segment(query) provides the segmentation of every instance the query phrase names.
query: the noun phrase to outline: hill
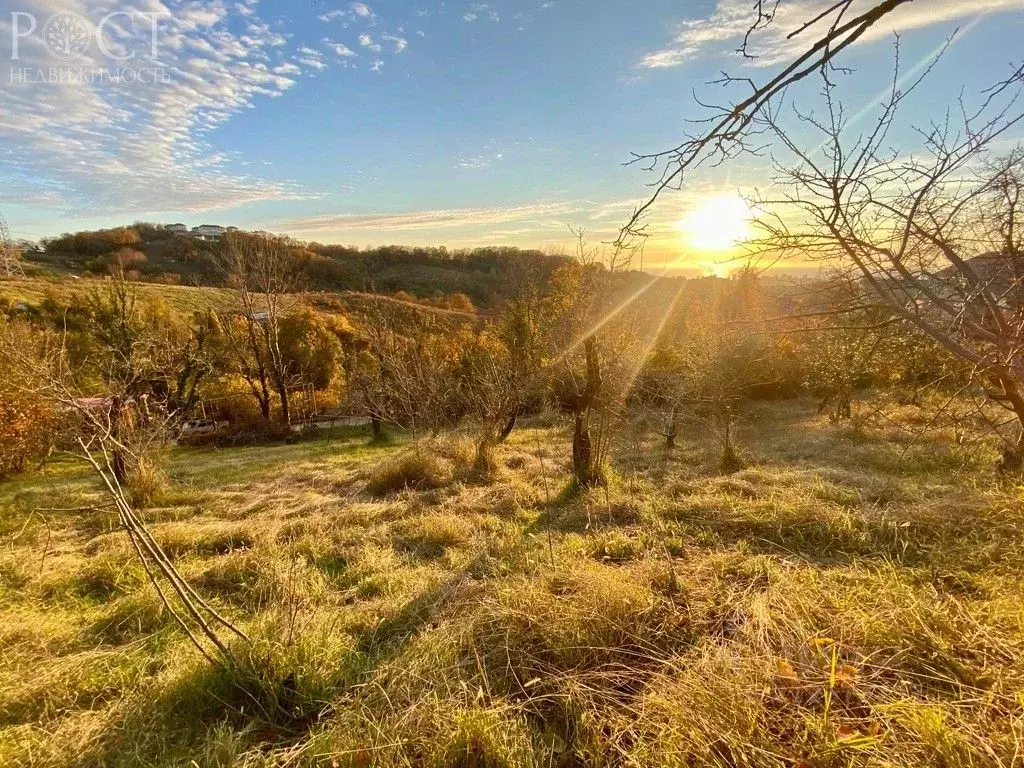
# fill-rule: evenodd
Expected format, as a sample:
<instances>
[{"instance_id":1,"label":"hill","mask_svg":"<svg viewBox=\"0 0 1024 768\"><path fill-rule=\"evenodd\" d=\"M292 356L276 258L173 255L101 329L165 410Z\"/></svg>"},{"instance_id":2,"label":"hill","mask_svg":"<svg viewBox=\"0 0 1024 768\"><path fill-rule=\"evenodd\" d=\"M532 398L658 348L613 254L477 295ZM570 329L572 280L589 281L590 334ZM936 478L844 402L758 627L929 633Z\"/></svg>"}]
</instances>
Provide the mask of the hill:
<instances>
[{"instance_id":1,"label":"hill","mask_svg":"<svg viewBox=\"0 0 1024 768\"><path fill-rule=\"evenodd\" d=\"M306 287L312 291L358 291L380 293L403 291L421 299L463 293L477 306L490 306L507 296L517 269L551 270L566 257L511 247L492 247L450 251L443 247L431 248L388 246L367 249L310 242L295 243L304 258ZM88 276L105 274L114 269L127 270L143 282L214 287L221 283L213 262L219 244L169 232L160 225L138 224L105 230L76 232L42 240L39 248L26 252L26 262L35 274Z\"/></svg>"}]
</instances>

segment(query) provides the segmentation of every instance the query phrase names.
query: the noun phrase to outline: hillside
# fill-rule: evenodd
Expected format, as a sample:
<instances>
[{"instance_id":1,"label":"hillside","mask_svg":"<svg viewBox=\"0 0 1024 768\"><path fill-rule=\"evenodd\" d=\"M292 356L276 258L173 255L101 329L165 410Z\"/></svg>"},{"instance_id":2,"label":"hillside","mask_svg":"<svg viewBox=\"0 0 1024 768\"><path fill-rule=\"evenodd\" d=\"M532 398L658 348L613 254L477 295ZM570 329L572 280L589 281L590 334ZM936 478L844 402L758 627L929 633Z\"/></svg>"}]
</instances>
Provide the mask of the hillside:
<instances>
[{"instance_id":1,"label":"hillside","mask_svg":"<svg viewBox=\"0 0 1024 768\"><path fill-rule=\"evenodd\" d=\"M511 247L497 247L450 251L445 248L425 248L386 246L369 249L314 243L294 243L305 263L305 287L312 291L361 291L379 293L406 292L421 299L463 293L477 306L493 305L507 295L517 270L530 269L550 270L565 258ZM220 245L170 233L158 225L138 224L113 229L69 234L43 240L39 249L27 251L25 258L31 272L43 275L99 276L117 268L129 271L141 281L211 287L219 285L221 279L214 265L214 256Z\"/></svg>"}]
</instances>

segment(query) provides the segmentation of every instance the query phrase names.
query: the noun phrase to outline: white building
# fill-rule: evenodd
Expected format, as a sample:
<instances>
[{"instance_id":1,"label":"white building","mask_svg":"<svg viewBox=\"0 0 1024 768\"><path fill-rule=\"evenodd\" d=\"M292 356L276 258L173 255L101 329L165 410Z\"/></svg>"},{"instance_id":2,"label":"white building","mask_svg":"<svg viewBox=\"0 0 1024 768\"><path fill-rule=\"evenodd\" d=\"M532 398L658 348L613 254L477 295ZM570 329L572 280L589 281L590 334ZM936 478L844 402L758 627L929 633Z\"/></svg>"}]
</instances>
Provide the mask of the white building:
<instances>
[{"instance_id":1,"label":"white building","mask_svg":"<svg viewBox=\"0 0 1024 768\"><path fill-rule=\"evenodd\" d=\"M165 226L165 231L174 235L186 235L190 232L188 226L182 223L177 223Z\"/></svg>"},{"instance_id":2,"label":"white building","mask_svg":"<svg viewBox=\"0 0 1024 768\"><path fill-rule=\"evenodd\" d=\"M227 231L225 227L217 225L200 225L191 230L192 237L201 240L215 242L221 240Z\"/></svg>"}]
</instances>

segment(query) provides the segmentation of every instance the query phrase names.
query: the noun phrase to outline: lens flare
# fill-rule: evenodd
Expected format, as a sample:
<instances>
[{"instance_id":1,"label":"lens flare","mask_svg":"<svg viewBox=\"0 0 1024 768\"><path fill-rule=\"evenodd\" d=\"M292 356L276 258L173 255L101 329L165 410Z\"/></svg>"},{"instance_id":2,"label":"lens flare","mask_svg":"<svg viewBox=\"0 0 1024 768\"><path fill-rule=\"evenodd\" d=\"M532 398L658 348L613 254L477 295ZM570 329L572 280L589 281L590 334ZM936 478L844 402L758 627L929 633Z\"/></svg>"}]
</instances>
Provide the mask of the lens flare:
<instances>
[{"instance_id":1,"label":"lens flare","mask_svg":"<svg viewBox=\"0 0 1024 768\"><path fill-rule=\"evenodd\" d=\"M750 207L744 199L737 194L726 194L706 198L700 201L677 225L682 232L688 245L692 248L705 251L727 251L751 237L751 222L753 215Z\"/></svg>"}]
</instances>

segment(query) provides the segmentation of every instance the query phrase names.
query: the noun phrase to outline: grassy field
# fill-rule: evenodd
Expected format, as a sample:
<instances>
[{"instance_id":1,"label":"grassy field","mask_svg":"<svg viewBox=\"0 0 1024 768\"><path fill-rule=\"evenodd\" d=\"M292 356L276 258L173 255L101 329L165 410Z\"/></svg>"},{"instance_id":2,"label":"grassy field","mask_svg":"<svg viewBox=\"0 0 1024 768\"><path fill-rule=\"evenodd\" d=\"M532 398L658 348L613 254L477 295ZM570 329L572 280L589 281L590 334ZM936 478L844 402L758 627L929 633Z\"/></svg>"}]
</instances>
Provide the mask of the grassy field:
<instances>
[{"instance_id":1,"label":"grassy field","mask_svg":"<svg viewBox=\"0 0 1024 768\"><path fill-rule=\"evenodd\" d=\"M13 304L23 302L36 307L48 296L66 302L75 297L82 297L93 291L109 285L109 281L96 278L81 278L70 275L44 277L8 278L0 280L0 298L5 298ZM234 294L226 289L210 287L148 283L132 283L143 299L160 299L173 309L186 313L230 306Z\"/></svg>"},{"instance_id":2,"label":"grassy field","mask_svg":"<svg viewBox=\"0 0 1024 768\"><path fill-rule=\"evenodd\" d=\"M269 448L174 449L166 460L172 484L143 516L193 585L247 628L252 646L237 646L238 667L224 672L206 664L171 625L109 512L33 511L104 503L97 485L80 465L69 461L0 487L0 761L5 766L814 766L1021 766L1024 762L1024 491L987 471L992 456L965 456L940 434L912 441L895 423L861 432L828 424L806 401L759 407L741 433L746 469L722 476L711 444L698 433L670 452L651 434L623 432L609 491L567 498L568 433L563 426L527 425L497 450L497 475L486 480L471 471L472 447L458 436L372 447L358 436Z\"/></svg>"}]
</instances>

